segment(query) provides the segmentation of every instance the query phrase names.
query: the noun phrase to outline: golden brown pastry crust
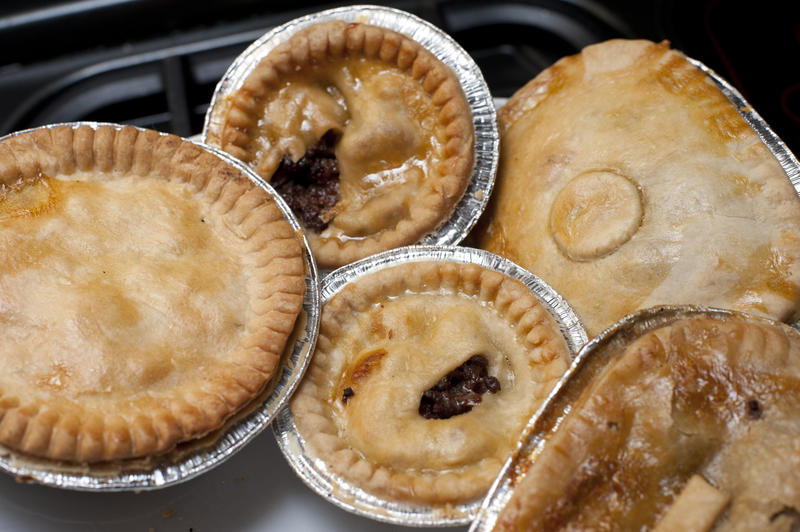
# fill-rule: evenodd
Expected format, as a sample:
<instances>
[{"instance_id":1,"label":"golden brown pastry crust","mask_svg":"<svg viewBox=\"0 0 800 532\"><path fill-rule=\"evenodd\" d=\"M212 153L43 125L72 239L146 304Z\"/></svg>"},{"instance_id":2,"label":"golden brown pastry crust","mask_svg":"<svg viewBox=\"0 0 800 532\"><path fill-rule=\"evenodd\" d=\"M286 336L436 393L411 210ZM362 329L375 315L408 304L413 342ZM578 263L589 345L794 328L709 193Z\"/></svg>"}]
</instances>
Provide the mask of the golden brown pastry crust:
<instances>
[{"instance_id":1,"label":"golden brown pastry crust","mask_svg":"<svg viewBox=\"0 0 800 532\"><path fill-rule=\"evenodd\" d=\"M569 351L556 323L524 285L501 274L473 265L425 262L399 265L366 275L347 286L324 306L318 343L310 368L290 405L299 431L312 455L322 459L337 474L365 490L383 497L427 505L445 505L472 501L485 494L525 424L569 364ZM500 392L483 394L482 402L468 412L444 419L426 419L418 412L422 394L452 370L477 353L488 358L488 374L500 380ZM352 392L345 403L342 392L349 387Z\"/></svg>"},{"instance_id":2,"label":"golden brown pastry crust","mask_svg":"<svg viewBox=\"0 0 800 532\"><path fill-rule=\"evenodd\" d=\"M516 486L511 498L498 517L496 530L648 530L657 524L687 487L687 481L701 475L720 501L702 521L711 522L714 530L786 530L800 521L800 488L798 443L800 424L800 335L786 326L738 315L724 318L700 316L686 318L645 333L613 349L609 363L579 395Z\"/></svg>"},{"instance_id":3,"label":"golden brown pastry crust","mask_svg":"<svg viewBox=\"0 0 800 532\"><path fill-rule=\"evenodd\" d=\"M699 304L741 310L787 320L796 315L800 292L800 202L782 167L709 77L665 43L615 40L587 47L581 54L564 58L529 82L499 112L501 151L497 184L480 232L476 231L481 247L510 258L543 278L569 301L592 336L634 310L662 304Z\"/></svg>"},{"instance_id":4,"label":"golden brown pastry crust","mask_svg":"<svg viewBox=\"0 0 800 532\"><path fill-rule=\"evenodd\" d=\"M0 350L0 443L16 451L56 460L93 463L159 454L216 429L259 394L268 383L302 305L305 272L301 244L271 197L232 167L197 146L172 135L128 127L63 126L36 130L0 142L0 328L5 338Z\"/></svg>"},{"instance_id":5,"label":"golden brown pastry crust","mask_svg":"<svg viewBox=\"0 0 800 532\"><path fill-rule=\"evenodd\" d=\"M268 181L285 154L296 161L331 128L344 134L335 149L340 168L341 198L333 210L329 227L321 232L309 231L309 241L316 259L323 268L336 267L380 251L416 242L447 219L467 185L473 165L473 130L471 112L458 81L450 69L412 39L391 30L365 24L330 21L301 30L269 53L247 78L242 87L221 102L221 124L209 130L207 140L251 165Z\"/></svg>"}]
</instances>

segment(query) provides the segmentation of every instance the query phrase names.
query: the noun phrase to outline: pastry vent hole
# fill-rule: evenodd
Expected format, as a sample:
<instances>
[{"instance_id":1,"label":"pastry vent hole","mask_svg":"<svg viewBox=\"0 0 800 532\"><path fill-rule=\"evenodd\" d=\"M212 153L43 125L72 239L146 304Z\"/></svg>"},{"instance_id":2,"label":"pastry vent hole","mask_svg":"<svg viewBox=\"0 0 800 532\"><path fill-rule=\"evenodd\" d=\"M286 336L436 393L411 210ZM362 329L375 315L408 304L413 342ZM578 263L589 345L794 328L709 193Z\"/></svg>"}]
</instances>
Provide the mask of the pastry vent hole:
<instances>
[{"instance_id":1,"label":"pastry vent hole","mask_svg":"<svg viewBox=\"0 0 800 532\"><path fill-rule=\"evenodd\" d=\"M419 414L428 419L445 419L471 411L474 406L482 402L482 396L486 393L497 393L500 389L500 382L496 377L488 375L488 360L484 355L478 354L471 357L465 362L451 371L437 382L434 386L423 393L419 407Z\"/></svg>"},{"instance_id":2,"label":"pastry vent hole","mask_svg":"<svg viewBox=\"0 0 800 532\"><path fill-rule=\"evenodd\" d=\"M759 402L755 399L751 399L746 402L746 410L748 418L752 420L757 420L761 418L763 413L763 408Z\"/></svg>"}]
</instances>

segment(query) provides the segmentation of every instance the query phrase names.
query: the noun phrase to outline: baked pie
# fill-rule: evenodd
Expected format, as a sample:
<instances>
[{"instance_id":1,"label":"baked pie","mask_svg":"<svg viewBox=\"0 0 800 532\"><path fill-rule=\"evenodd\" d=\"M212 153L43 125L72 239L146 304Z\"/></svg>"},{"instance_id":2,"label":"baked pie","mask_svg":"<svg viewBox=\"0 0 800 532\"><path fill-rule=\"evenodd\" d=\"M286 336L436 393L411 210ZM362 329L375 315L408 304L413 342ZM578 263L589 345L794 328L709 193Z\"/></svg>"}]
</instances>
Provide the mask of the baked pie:
<instances>
[{"instance_id":1,"label":"baked pie","mask_svg":"<svg viewBox=\"0 0 800 532\"><path fill-rule=\"evenodd\" d=\"M582 388L574 388L572 377L562 391L574 398L531 461L519 469L526 472L516 483L508 503L498 514L495 530L758 530L795 530L800 524L800 455L800 336L795 330L777 323L736 314L726 316L697 314L653 326L622 341L609 344L607 362Z\"/></svg>"},{"instance_id":2,"label":"baked pie","mask_svg":"<svg viewBox=\"0 0 800 532\"><path fill-rule=\"evenodd\" d=\"M471 111L458 81L452 71L416 41L389 29L366 24L328 21L302 29L270 51L245 79L242 86L221 100L219 109L212 109L218 123L206 131L206 140L249 164L285 198L304 226L315 258L322 268L333 268L380 251L416 242L447 219L468 184L473 164L473 131Z\"/></svg>"},{"instance_id":3,"label":"baked pie","mask_svg":"<svg viewBox=\"0 0 800 532\"><path fill-rule=\"evenodd\" d=\"M787 320L796 316L800 297L800 200L780 164L709 76L663 42L614 40L586 47L581 54L562 59L518 91L499 112L501 136L500 164L495 190L478 236L479 246L514 260L544 279L572 304L591 337L636 309L665 304L700 304L741 310Z\"/></svg>"},{"instance_id":4,"label":"baked pie","mask_svg":"<svg viewBox=\"0 0 800 532\"><path fill-rule=\"evenodd\" d=\"M361 276L332 297L323 307L318 344L308 371L290 404L298 431L310 455L325 462L330 471L367 492L391 500L428 506L472 502L485 494L527 422L569 364L571 355L556 323L523 283L476 265L447 262L403 263Z\"/></svg>"},{"instance_id":5,"label":"baked pie","mask_svg":"<svg viewBox=\"0 0 800 532\"><path fill-rule=\"evenodd\" d=\"M265 390L299 314L305 288L305 265L300 241L271 196L230 165L200 147L175 136L131 127L65 125L23 133L0 141L0 381L0 444L20 454L62 461L92 463L157 455L215 430Z\"/></svg>"}]
</instances>

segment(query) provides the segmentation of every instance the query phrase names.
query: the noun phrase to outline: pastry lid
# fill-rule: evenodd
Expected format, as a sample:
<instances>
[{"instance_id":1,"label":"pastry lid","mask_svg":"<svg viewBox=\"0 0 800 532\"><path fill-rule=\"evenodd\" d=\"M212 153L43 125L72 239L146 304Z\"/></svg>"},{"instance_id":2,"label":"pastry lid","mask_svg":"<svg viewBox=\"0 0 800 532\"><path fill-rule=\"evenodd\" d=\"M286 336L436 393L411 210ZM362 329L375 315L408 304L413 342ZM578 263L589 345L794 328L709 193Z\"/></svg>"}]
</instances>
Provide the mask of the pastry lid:
<instances>
[{"instance_id":1,"label":"pastry lid","mask_svg":"<svg viewBox=\"0 0 800 532\"><path fill-rule=\"evenodd\" d=\"M303 244L303 257L305 264L305 292L301 311L280 362L267 389L247 407L225 423L222 427L201 439L180 444L175 450L161 456L119 461L92 465L71 464L20 455L0 445L0 470L15 476L18 481L74 490L103 492L158 489L183 482L212 469L229 458L265 429L288 400L304 373L317 340L320 312L320 298L317 268L299 224L290 209L271 187L238 160L220 150L195 142L200 147L223 160L272 196L286 220L295 231ZM10 134L0 140L39 129L53 129L63 126L96 128L100 126L123 127L113 124L81 122L64 124L53 124Z\"/></svg>"},{"instance_id":2,"label":"pastry lid","mask_svg":"<svg viewBox=\"0 0 800 532\"><path fill-rule=\"evenodd\" d=\"M248 76L263 58L298 31L320 23L338 20L384 27L408 36L424 47L453 71L461 86L471 111L474 131L474 159L471 177L465 191L449 217L432 232L421 239L419 244L434 245L456 245L464 239L477 221L487 204L494 184L499 154L499 136L494 102L480 69L469 54L451 37L435 26L409 13L393 8L369 5L356 5L332 9L307 15L290 21L264 34L235 59L218 83L207 113L201 138L205 143L214 131L218 131L222 124L225 98L241 87Z\"/></svg>"},{"instance_id":3,"label":"pastry lid","mask_svg":"<svg viewBox=\"0 0 800 532\"><path fill-rule=\"evenodd\" d=\"M304 438L299 434L292 411L287 406L276 417L273 429L281 451L300 478L311 488L330 502L350 512L379 521L410 526L451 526L467 524L473 519L481 501L444 508L435 508L393 501L370 494L332 472L319 460L314 459L309 453ZM325 277L322 282L321 297L323 305L347 285L365 275L400 264L427 261L473 264L508 276L521 282L528 287L542 306L553 318L558 325L572 358L587 341L587 336L578 318L566 301L542 280L510 261L487 251L464 247L446 246L409 246L377 254L340 268Z\"/></svg>"},{"instance_id":4,"label":"pastry lid","mask_svg":"<svg viewBox=\"0 0 800 532\"><path fill-rule=\"evenodd\" d=\"M528 424L513 454L506 462L483 502L470 528L470 532L488 532L494 528L499 514L509 501L518 482L524 477L530 466L540 454L550 437L570 411L573 403L613 359L620 349L647 333L685 318L701 316L718 319L723 319L737 316L778 326L789 327L769 319L753 317L743 313L716 308L693 306L664 306L642 310L625 317L583 346L569 369L559 381L541 407Z\"/></svg>"}]
</instances>

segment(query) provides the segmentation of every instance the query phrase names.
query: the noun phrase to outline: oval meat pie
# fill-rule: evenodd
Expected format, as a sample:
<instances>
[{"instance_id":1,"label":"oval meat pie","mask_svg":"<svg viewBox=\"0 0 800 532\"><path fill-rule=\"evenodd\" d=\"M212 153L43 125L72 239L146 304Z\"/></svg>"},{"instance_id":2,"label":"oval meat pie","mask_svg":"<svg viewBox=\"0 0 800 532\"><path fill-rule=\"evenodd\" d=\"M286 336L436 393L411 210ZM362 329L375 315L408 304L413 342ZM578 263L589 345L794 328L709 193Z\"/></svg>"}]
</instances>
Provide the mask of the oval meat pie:
<instances>
[{"instance_id":1,"label":"oval meat pie","mask_svg":"<svg viewBox=\"0 0 800 532\"><path fill-rule=\"evenodd\" d=\"M473 168L473 117L459 82L451 70L417 42L390 29L364 24L333 21L319 23L299 31L268 53L247 77L242 86L222 100L213 112L219 119L207 132L207 140L249 164L287 200L306 230L315 257L322 268L333 268L377 252L416 242L444 222L465 190Z\"/></svg>"},{"instance_id":2,"label":"oval meat pie","mask_svg":"<svg viewBox=\"0 0 800 532\"><path fill-rule=\"evenodd\" d=\"M700 304L746 311L785 320L797 315L800 298L800 199L777 160L708 75L664 43L615 40L587 47L581 54L560 60L518 91L500 111L501 149L498 180L481 231L476 232L480 247L507 257L540 276L569 301L592 336L636 309L666 304Z\"/></svg>"},{"instance_id":3,"label":"oval meat pie","mask_svg":"<svg viewBox=\"0 0 800 532\"><path fill-rule=\"evenodd\" d=\"M609 362L590 374L575 373L562 388L565 408L546 406L542 417L553 428L528 464L517 464L525 476L515 480L512 495L497 517L495 530L592 530L791 531L800 525L800 333L784 325L733 313L726 316L697 314L660 322L657 314L648 315L642 331L609 341L607 354L592 351L586 362L602 357Z\"/></svg>"},{"instance_id":4,"label":"oval meat pie","mask_svg":"<svg viewBox=\"0 0 800 532\"><path fill-rule=\"evenodd\" d=\"M14 451L55 460L90 463L158 455L215 430L263 391L268 383L301 308L305 285L301 243L270 195L221 159L178 137L130 127L59 126L20 134L0 142L0 369L0 444Z\"/></svg>"},{"instance_id":5,"label":"oval meat pie","mask_svg":"<svg viewBox=\"0 0 800 532\"><path fill-rule=\"evenodd\" d=\"M309 454L324 461L333 472L364 491L393 500L425 505L444 505L471 502L485 494L528 420L570 363L569 351L555 321L522 283L478 266L453 263L422 262L398 265L365 275L345 286L323 308L319 341L309 369L290 405L299 433L306 441Z\"/></svg>"}]
</instances>

